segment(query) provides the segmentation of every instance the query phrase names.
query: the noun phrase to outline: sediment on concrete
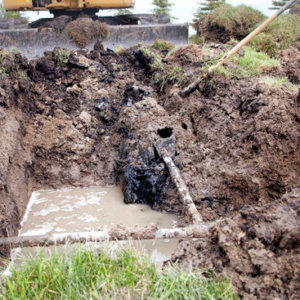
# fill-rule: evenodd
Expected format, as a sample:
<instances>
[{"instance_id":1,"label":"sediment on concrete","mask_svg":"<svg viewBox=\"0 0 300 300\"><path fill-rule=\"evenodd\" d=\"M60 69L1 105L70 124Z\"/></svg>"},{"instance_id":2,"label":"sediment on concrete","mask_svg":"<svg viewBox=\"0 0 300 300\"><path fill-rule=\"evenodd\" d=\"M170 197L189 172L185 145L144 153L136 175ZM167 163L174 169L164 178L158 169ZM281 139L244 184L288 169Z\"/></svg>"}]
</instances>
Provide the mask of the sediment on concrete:
<instances>
[{"instance_id":1,"label":"sediment on concrete","mask_svg":"<svg viewBox=\"0 0 300 300\"><path fill-rule=\"evenodd\" d=\"M128 47L136 45L140 43L147 45L152 44L158 37L161 39L167 40L178 45L188 44L188 24L158 24L156 25L133 25L109 26L109 37L102 41L105 47L112 49L116 49L118 47ZM51 28L42 28L38 29L16 29L0 30L0 48L8 49L17 48L21 53L27 57L33 57L42 56L45 51L51 51L55 47L61 47L73 50L80 48L70 37L67 32L58 32ZM95 40L85 47L91 50L95 44Z\"/></svg>"}]
</instances>

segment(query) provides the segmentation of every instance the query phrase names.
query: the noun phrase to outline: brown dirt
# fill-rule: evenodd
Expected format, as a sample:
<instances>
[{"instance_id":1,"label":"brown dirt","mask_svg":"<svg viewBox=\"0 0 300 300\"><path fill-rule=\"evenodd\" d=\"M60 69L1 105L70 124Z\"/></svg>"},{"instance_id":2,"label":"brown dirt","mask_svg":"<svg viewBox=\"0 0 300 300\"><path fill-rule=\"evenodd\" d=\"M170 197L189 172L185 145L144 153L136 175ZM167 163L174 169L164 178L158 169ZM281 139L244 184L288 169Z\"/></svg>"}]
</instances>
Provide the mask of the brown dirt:
<instances>
[{"instance_id":1,"label":"brown dirt","mask_svg":"<svg viewBox=\"0 0 300 300\"><path fill-rule=\"evenodd\" d=\"M287 76L290 81L295 84L300 84L300 40L298 40L292 44L288 49L284 49L279 53L278 58L282 64L284 75Z\"/></svg>"},{"instance_id":2,"label":"brown dirt","mask_svg":"<svg viewBox=\"0 0 300 300\"><path fill-rule=\"evenodd\" d=\"M97 38L104 38L108 36L109 35L109 31L108 27L106 23L103 23L98 20L93 21L92 19L86 18L80 18L73 21L69 22L66 26L65 30L69 33L72 39L80 46L84 46L88 45L91 41Z\"/></svg>"},{"instance_id":3,"label":"brown dirt","mask_svg":"<svg viewBox=\"0 0 300 300\"><path fill-rule=\"evenodd\" d=\"M296 189L280 199L261 207L251 206L245 206L231 218L227 218L216 225L210 231L209 236L205 239L194 241L185 241L180 243L171 259L176 261L188 269L191 264L202 269L210 269L230 278L239 295L244 299L300 299L300 253L299 249L300 233L300 224L299 220L300 210L300 190Z\"/></svg>"},{"instance_id":4,"label":"brown dirt","mask_svg":"<svg viewBox=\"0 0 300 300\"><path fill-rule=\"evenodd\" d=\"M208 14L201 17L192 25L196 29L197 36L205 41L212 42L217 42L224 43L228 42L232 39L240 40L247 36L253 29L255 25L263 21L264 19L263 15L257 12L242 6L235 8L230 8L227 10L222 10L218 15L215 13ZM227 19L224 15L229 17ZM226 7L230 7L228 4Z\"/></svg>"},{"instance_id":5,"label":"brown dirt","mask_svg":"<svg viewBox=\"0 0 300 300\"><path fill-rule=\"evenodd\" d=\"M0 75L0 136L3 141L0 145L0 221L1 227L0 236L11 236L16 234L30 194L33 189L67 186L80 186L103 185L121 183L124 189L126 202L146 202L157 208L178 213L182 211L178 196L167 170L156 149L157 145L165 144L181 171L199 211L206 221L220 221L209 234L211 238L181 244L173 258L185 264L193 257L194 265L206 268L215 268L217 273L231 277L238 294L246 298L275 299L283 299L298 293L299 273L299 200L297 195L300 175L299 126L300 117L298 92L284 88L278 88L265 84L261 78L226 80L222 77L208 78L187 98L178 97L179 86L173 80L169 82L161 93L152 79L151 58L146 56L137 48L125 50L120 56L110 51L104 51L98 42L96 49L89 54L84 50L71 53L66 64L61 64L54 53L50 52L41 58L29 61L18 55L4 57L4 71ZM213 45L208 50L189 46L185 54L184 48L178 49L173 57L166 57L163 61L165 65L180 64L190 80L202 64L220 53L222 46Z\"/></svg>"},{"instance_id":6,"label":"brown dirt","mask_svg":"<svg viewBox=\"0 0 300 300\"><path fill-rule=\"evenodd\" d=\"M290 13L292 14L296 14L300 15L300 5L292 5L294 6L290 9Z\"/></svg>"}]
</instances>

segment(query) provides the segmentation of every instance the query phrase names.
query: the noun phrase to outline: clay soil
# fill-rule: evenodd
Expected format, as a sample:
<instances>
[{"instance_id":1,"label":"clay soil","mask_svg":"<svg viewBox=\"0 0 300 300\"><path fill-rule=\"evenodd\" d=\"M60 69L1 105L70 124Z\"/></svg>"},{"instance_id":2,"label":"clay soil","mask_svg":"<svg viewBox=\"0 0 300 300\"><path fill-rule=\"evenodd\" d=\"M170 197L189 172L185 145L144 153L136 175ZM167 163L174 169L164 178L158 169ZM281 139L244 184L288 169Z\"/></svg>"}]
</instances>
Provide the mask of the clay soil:
<instances>
[{"instance_id":1,"label":"clay soil","mask_svg":"<svg viewBox=\"0 0 300 300\"><path fill-rule=\"evenodd\" d=\"M187 267L191 264L202 269L213 269L217 274L231 278L237 294L246 299L298 299L300 295L300 190L300 153L299 149L300 127L300 92L284 87L278 88L264 82L264 73L260 77L228 80L222 77L206 78L196 91L184 98L177 95L180 87L176 80L168 80L163 88L156 83L154 72L150 65L154 58L148 57L137 47L125 50L119 55L111 51L105 51L99 43L90 54L83 50L71 53L66 62L59 61L58 48L53 52L46 53L44 57L29 61L18 54L3 57L5 72L0 74L0 215L0 237L16 235L30 195L34 189L68 186L84 186L118 184L123 186L126 202L147 203L156 208L180 214L182 210L176 190L157 149L159 145L166 145L182 173L193 199L205 221L216 222L206 239L181 242L172 258ZM188 46L163 59L165 70L176 64L181 65L187 81L191 80L204 61L218 57L224 46L214 44L210 47ZM299 70L282 59L282 73L293 78L293 82L299 82ZM1 249L2 254L7 255L7 249Z\"/></svg>"}]
</instances>

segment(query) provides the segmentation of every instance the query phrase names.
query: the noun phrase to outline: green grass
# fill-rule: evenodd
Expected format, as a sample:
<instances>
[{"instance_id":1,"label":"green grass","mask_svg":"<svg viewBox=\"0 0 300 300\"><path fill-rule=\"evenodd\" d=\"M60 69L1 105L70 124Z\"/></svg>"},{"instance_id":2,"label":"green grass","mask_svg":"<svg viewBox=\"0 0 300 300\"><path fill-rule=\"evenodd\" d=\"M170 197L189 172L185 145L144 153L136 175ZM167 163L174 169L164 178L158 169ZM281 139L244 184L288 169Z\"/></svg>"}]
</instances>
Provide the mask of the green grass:
<instances>
[{"instance_id":1,"label":"green grass","mask_svg":"<svg viewBox=\"0 0 300 300\"><path fill-rule=\"evenodd\" d=\"M190 44L194 44L201 45L205 43L205 38L203 37L198 37L195 33L194 35L190 35L189 38L189 42Z\"/></svg>"},{"instance_id":2,"label":"green grass","mask_svg":"<svg viewBox=\"0 0 300 300\"><path fill-rule=\"evenodd\" d=\"M181 66L179 65L175 65L171 66L164 63L161 56L157 53L153 52L150 48L143 46L139 49L147 56L152 58L151 68L152 74L152 78L154 82L162 93L168 83L172 83L176 82L180 85L182 85L187 82L186 81L187 77L185 73L183 71Z\"/></svg>"},{"instance_id":3,"label":"green grass","mask_svg":"<svg viewBox=\"0 0 300 300\"><path fill-rule=\"evenodd\" d=\"M258 51L266 52L270 57L276 57L280 50L288 46L300 37L300 18L298 15L288 14L284 14L279 17L275 20L261 33L253 39L249 44ZM254 27L256 27L260 24L258 24Z\"/></svg>"},{"instance_id":4,"label":"green grass","mask_svg":"<svg viewBox=\"0 0 300 300\"><path fill-rule=\"evenodd\" d=\"M243 78L257 76L264 72L273 71L277 69L279 70L281 65L279 61L275 59L270 58L266 53L262 52L258 52L254 49L250 47L245 47L245 54L240 57L233 56L230 60L230 65L226 67L222 66L213 71L216 74L222 74L229 79L234 77Z\"/></svg>"},{"instance_id":5,"label":"green grass","mask_svg":"<svg viewBox=\"0 0 300 300\"><path fill-rule=\"evenodd\" d=\"M280 48L280 45L276 42L274 40L273 36L270 34L262 32L258 35L252 40L250 41L249 45L255 49L260 52L264 52L266 53L272 58L276 57L279 52Z\"/></svg>"},{"instance_id":6,"label":"green grass","mask_svg":"<svg viewBox=\"0 0 300 300\"><path fill-rule=\"evenodd\" d=\"M171 43L172 42L162 40L160 39L156 39L151 46L151 48L156 49L160 51L169 51L174 49L175 48L175 44Z\"/></svg>"},{"instance_id":7,"label":"green grass","mask_svg":"<svg viewBox=\"0 0 300 300\"><path fill-rule=\"evenodd\" d=\"M266 77L264 81L268 84L272 86L275 86L279 88L285 87L292 90L296 91L300 88L300 84L295 84L291 83L287 77Z\"/></svg>"},{"instance_id":8,"label":"green grass","mask_svg":"<svg viewBox=\"0 0 300 300\"><path fill-rule=\"evenodd\" d=\"M53 53L54 57L55 60L57 64L61 66L65 66L71 53L71 51L67 49L61 48L57 49L54 49Z\"/></svg>"},{"instance_id":9,"label":"green grass","mask_svg":"<svg viewBox=\"0 0 300 300\"><path fill-rule=\"evenodd\" d=\"M278 43L279 48L282 49L284 48L293 42L297 39L300 38L300 16L291 14L284 14L280 16L269 25L264 31L264 33L271 35L274 41L274 42Z\"/></svg>"},{"instance_id":10,"label":"green grass","mask_svg":"<svg viewBox=\"0 0 300 300\"><path fill-rule=\"evenodd\" d=\"M157 271L155 266L145 257L134 253L130 250L119 250L113 257L103 250L95 250L79 247L71 254L55 252L48 256L40 254L28 260L21 266L14 269L11 276L3 279L1 284L0 299L10 300L15 299L98 299L203 299L238 299L235 295L229 281L218 279L212 274L206 274L206 278L198 271L185 272L177 266L167 268L162 271Z\"/></svg>"},{"instance_id":11,"label":"green grass","mask_svg":"<svg viewBox=\"0 0 300 300\"><path fill-rule=\"evenodd\" d=\"M215 28L224 28L225 32L230 33L235 37L242 38L248 34L256 24L262 22L266 17L261 13L259 11L247 6L243 5L238 6L234 7L228 4L225 4L215 9L204 17L199 20L201 21L194 24L196 30L205 33L212 34L209 32Z\"/></svg>"}]
</instances>

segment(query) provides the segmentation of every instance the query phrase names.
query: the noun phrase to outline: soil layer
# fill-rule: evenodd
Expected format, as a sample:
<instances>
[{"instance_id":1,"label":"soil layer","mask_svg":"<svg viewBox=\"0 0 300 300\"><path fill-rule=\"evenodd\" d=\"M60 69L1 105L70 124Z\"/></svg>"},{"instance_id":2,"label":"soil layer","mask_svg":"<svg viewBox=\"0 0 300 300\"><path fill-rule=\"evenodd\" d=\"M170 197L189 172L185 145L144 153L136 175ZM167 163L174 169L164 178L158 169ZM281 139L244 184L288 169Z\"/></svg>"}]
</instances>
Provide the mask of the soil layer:
<instances>
[{"instance_id":1,"label":"soil layer","mask_svg":"<svg viewBox=\"0 0 300 300\"><path fill-rule=\"evenodd\" d=\"M300 277L299 270L299 180L300 176L299 125L300 116L298 91L284 87L278 88L266 83L263 76L228 80L223 77L206 78L195 92L184 98L177 95L181 85L190 80L204 63L219 56L225 46L214 44L204 48L193 45L178 49L170 56L163 54L161 71L152 69L153 58L137 47L122 51L119 55L97 44L92 53L82 50L71 53L62 49L56 49L43 57L29 61L15 53L3 54L0 71L0 175L0 236L16 236L30 194L33 189L116 184L122 184L126 203L147 203L156 208L180 214L182 210L174 184L157 150L158 146L165 145L179 168L199 211L206 222L218 221L207 239L181 243L173 258L185 264L191 261L195 266L215 269L217 273L231 277L238 295L251 299L286 299L299 296ZM295 84L299 75L287 61L282 61L284 74L290 71ZM174 66L179 70L174 78ZM296 53L295 46L290 53ZM3 255L7 250L1 249Z\"/></svg>"}]
</instances>

